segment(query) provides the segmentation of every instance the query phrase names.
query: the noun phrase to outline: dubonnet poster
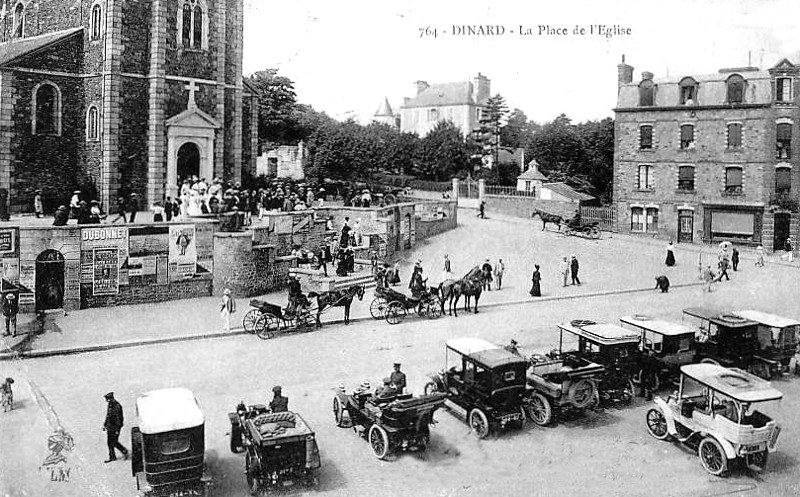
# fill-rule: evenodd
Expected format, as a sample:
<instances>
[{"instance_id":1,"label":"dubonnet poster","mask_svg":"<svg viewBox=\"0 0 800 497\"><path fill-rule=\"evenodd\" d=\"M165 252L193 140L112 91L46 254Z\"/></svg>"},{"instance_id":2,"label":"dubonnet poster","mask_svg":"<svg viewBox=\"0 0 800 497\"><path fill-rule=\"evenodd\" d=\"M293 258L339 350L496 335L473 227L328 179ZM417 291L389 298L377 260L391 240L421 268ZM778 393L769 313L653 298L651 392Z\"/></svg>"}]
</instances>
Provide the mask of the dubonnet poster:
<instances>
[{"instance_id":1,"label":"dubonnet poster","mask_svg":"<svg viewBox=\"0 0 800 497\"><path fill-rule=\"evenodd\" d=\"M197 258L195 225L176 225L169 227L169 256L168 261L170 281L175 281L192 278L196 271Z\"/></svg>"}]
</instances>

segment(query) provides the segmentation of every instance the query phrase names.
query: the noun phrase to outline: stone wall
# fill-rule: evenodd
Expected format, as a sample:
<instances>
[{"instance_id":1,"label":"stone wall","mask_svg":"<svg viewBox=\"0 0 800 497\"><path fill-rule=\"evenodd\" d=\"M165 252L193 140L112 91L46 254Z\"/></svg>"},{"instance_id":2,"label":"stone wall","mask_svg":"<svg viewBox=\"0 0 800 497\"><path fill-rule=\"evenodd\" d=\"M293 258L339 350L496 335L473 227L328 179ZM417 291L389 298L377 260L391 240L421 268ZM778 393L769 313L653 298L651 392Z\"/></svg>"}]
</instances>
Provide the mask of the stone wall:
<instances>
[{"instance_id":1,"label":"stone wall","mask_svg":"<svg viewBox=\"0 0 800 497\"><path fill-rule=\"evenodd\" d=\"M517 217L530 218L534 211L538 209L548 213L560 215L566 218L572 218L579 209L579 202L566 202L550 200L544 200L526 197L511 197L492 195L486 195L486 214L490 217L493 212Z\"/></svg>"}]
</instances>

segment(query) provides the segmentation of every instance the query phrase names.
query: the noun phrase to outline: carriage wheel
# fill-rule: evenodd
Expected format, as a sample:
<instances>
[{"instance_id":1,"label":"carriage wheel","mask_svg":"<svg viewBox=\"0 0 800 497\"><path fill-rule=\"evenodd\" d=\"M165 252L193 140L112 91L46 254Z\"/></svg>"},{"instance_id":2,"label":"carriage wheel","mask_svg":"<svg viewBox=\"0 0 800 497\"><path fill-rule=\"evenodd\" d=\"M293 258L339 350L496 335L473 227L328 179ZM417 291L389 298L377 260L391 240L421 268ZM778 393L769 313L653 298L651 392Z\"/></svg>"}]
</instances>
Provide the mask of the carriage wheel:
<instances>
[{"instance_id":1,"label":"carriage wheel","mask_svg":"<svg viewBox=\"0 0 800 497\"><path fill-rule=\"evenodd\" d=\"M370 313L374 319L383 319L385 310L386 310L387 302L383 297L375 297L370 305Z\"/></svg>"},{"instance_id":2,"label":"carriage wheel","mask_svg":"<svg viewBox=\"0 0 800 497\"><path fill-rule=\"evenodd\" d=\"M433 301L428 303L426 315L427 319L438 319L442 314L442 310L440 305L438 301Z\"/></svg>"},{"instance_id":3,"label":"carriage wheel","mask_svg":"<svg viewBox=\"0 0 800 497\"><path fill-rule=\"evenodd\" d=\"M315 319L310 309L305 309L296 317L297 323L297 327L305 330L305 329L313 327L315 323Z\"/></svg>"},{"instance_id":4,"label":"carriage wheel","mask_svg":"<svg viewBox=\"0 0 800 497\"><path fill-rule=\"evenodd\" d=\"M261 314L261 311L257 309L252 309L246 313L243 319L243 326L245 331L250 334L255 333L255 327L258 320Z\"/></svg>"},{"instance_id":5,"label":"carriage wheel","mask_svg":"<svg viewBox=\"0 0 800 497\"><path fill-rule=\"evenodd\" d=\"M333 397L333 411L335 422L337 427L343 427L344 423L343 408L340 401L338 397Z\"/></svg>"},{"instance_id":6,"label":"carriage wheel","mask_svg":"<svg viewBox=\"0 0 800 497\"><path fill-rule=\"evenodd\" d=\"M405 319L407 312L403 304L397 301L389 303L386 309L385 314L385 318L388 323L393 325L401 323Z\"/></svg>"},{"instance_id":7,"label":"carriage wheel","mask_svg":"<svg viewBox=\"0 0 800 497\"><path fill-rule=\"evenodd\" d=\"M389 440L388 435L385 429L377 424L373 424L369 431L369 439L374 455L379 459L384 459L388 453L389 449Z\"/></svg>"},{"instance_id":8,"label":"carriage wheel","mask_svg":"<svg viewBox=\"0 0 800 497\"><path fill-rule=\"evenodd\" d=\"M246 455L246 478L250 495L254 496L258 494L260 487L260 482L258 477L254 474L256 470L253 466L253 460L249 452Z\"/></svg>"},{"instance_id":9,"label":"carriage wheel","mask_svg":"<svg viewBox=\"0 0 800 497\"><path fill-rule=\"evenodd\" d=\"M255 331L258 337L265 340L273 338L280 329L280 321L276 316L267 313L259 317L255 327Z\"/></svg>"}]
</instances>

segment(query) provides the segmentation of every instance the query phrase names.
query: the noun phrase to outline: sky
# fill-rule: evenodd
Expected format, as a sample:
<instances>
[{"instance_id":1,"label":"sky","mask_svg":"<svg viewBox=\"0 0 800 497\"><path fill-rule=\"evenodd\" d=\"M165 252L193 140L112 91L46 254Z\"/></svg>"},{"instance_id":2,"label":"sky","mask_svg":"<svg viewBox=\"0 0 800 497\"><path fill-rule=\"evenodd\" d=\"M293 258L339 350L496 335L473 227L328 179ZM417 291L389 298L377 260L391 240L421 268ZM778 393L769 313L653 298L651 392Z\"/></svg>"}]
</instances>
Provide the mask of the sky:
<instances>
[{"instance_id":1,"label":"sky","mask_svg":"<svg viewBox=\"0 0 800 497\"><path fill-rule=\"evenodd\" d=\"M641 79L641 71L651 71L657 77L716 73L720 68L752 65L767 69L785 57L800 64L800 0L619 0L493 0L338 0L295 0L283 2L244 0L244 74L273 67L294 82L298 101L338 119L354 118L366 124L386 97L396 113L406 97L414 97L417 79L433 84L471 80L480 72L491 80L491 95L501 94L510 108L520 108L531 119L542 123L564 113L575 122L612 117L617 95L617 67L623 55L634 68L634 81ZM502 35L457 35L467 26L504 31ZM611 36L597 34L599 24L611 29ZM585 30L585 34L575 33L576 28Z\"/></svg>"}]
</instances>

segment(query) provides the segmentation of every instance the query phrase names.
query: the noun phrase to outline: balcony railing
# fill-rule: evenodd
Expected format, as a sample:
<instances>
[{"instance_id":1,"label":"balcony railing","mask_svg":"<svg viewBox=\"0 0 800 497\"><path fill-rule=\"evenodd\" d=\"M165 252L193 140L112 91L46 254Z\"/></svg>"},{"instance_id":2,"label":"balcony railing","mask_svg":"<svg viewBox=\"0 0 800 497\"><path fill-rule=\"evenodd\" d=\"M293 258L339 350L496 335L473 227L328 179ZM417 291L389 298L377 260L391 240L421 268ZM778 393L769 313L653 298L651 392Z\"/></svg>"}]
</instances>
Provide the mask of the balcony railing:
<instances>
[{"instance_id":1,"label":"balcony railing","mask_svg":"<svg viewBox=\"0 0 800 497\"><path fill-rule=\"evenodd\" d=\"M798 205L798 201L787 192L778 192L770 195L769 201L769 205L793 212L800 212L800 206Z\"/></svg>"},{"instance_id":2,"label":"balcony railing","mask_svg":"<svg viewBox=\"0 0 800 497\"><path fill-rule=\"evenodd\" d=\"M740 185L729 185L731 186L726 186L723 192L722 191L723 196L741 196L743 193L742 186Z\"/></svg>"}]
</instances>

